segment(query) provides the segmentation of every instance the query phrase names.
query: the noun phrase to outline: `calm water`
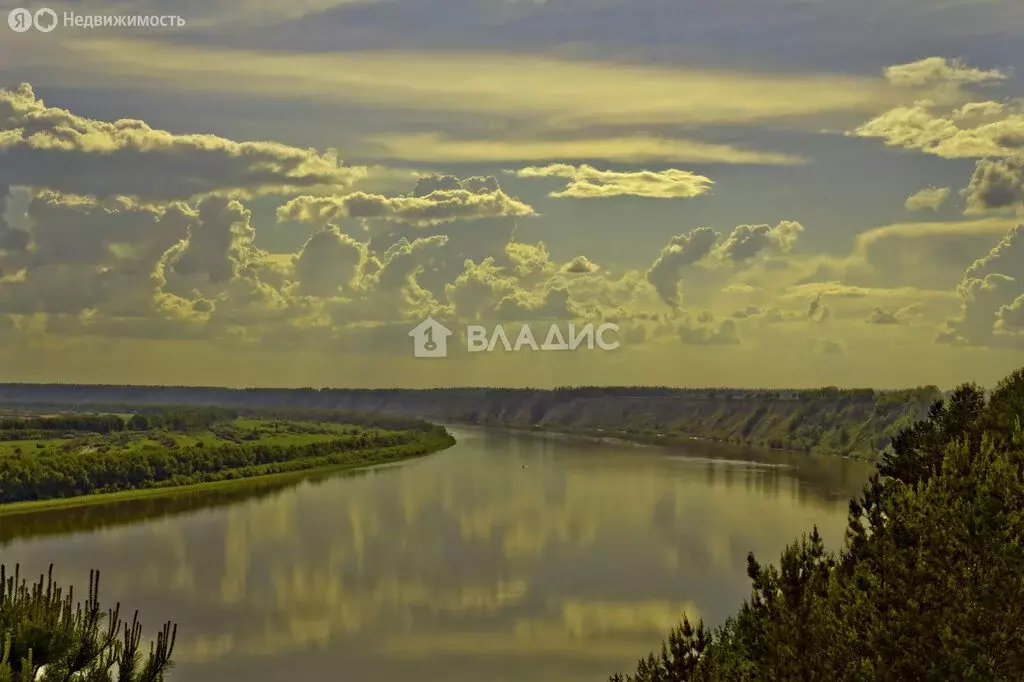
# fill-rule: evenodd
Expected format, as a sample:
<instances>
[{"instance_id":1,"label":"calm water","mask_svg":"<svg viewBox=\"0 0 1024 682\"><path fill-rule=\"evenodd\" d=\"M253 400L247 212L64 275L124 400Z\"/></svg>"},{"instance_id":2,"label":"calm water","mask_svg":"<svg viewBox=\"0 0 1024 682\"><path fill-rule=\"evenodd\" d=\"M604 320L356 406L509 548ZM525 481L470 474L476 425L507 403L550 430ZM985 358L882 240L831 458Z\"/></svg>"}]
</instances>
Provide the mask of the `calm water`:
<instances>
[{"instance_id":1,"label":"calm water","mask_svg":"<svg viewBox=\"0 0 1024 682\"><path fill-rule=\"evenodd\" d=\"M60 578L84 589L90 567L102 569L101 596L104 602L122 601L124 612L139 609L148 634L168 618L180 624L173 680L180 682L292 682L296 680L350 680L358 682L565 682L600 681L648 652L685 610L718 624L750 593L744 562L748 550L773 561L785 544L817 523L830 548L842 541L848 497L858 492L871 470L867 465L840 459L714 449L697 443L686 453L533 434L454 428L459 444L446 452L404 464L347 476L23 517L0 517L0 563L20 563L36 575L52 561Z\"/></svg>"}]
</instances>

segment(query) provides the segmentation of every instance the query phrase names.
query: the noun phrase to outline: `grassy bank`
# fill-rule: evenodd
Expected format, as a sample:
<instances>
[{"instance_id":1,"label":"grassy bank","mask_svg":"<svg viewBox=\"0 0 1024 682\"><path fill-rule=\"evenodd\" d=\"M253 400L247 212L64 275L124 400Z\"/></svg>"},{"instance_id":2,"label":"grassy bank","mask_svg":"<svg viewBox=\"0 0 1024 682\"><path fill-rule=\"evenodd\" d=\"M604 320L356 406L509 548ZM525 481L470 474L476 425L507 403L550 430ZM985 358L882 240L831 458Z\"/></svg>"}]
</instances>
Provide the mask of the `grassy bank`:
<instances>
[{"instance_id":1,"label":"grassy bank","mask_svg":"<svg viewBox=\"0 0 1024 682\"><path fill-rule=\"evenodd\" d=\"M336 471L380 465L435 452L455 443L445 428L412 422L407 429L393 430L332 422L307 422L230 417L173 432L160 418L152 420L160 427L134 430L113 428L108 433L68 430L66 423L29 422L8 424L7 440L0 441L0 516L185 493L240 484L256 479L299 477L322 471Z\"/></svg>"},{"instance_id":2,"label":"grassy bank","mask_svg":"<svg viewBox=\"0 0 1024 682\"><path fill-rule=\"evenodd\" d=\"M455 444L455 439L450 437L448 441L438 442L435 448L421 452L396 457L385 451L379 451L379 458L352 463L329 464L313 468L304 468L278 473L266 474L183 485L166 485L155 487L84 495L72 497L0 504L0 517L62 509L66 509L172 496L266 484L283 485L308 478L395 463L432 454Z\"/></svg>"}]
</instances>

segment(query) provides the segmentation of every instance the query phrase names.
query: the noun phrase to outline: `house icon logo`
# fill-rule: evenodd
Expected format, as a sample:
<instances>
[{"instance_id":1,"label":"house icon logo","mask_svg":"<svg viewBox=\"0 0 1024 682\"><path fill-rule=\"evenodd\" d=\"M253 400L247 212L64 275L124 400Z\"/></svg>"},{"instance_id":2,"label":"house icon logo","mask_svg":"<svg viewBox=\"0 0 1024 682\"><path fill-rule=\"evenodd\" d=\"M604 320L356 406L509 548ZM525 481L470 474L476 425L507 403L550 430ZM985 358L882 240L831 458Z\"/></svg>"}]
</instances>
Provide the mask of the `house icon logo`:
<instances>
[{"instance_id":1,"label":"house icon logo","mask_svg":"<svg viewBox=\"0 0 1024 682\"><path fill-rule=\"evenodd\" d=\"M407 334L414 339L414 356L426 358L447 357L447 337L451 336L453 332L431 317L428 317Z\"/></svg>"}]
</instances>

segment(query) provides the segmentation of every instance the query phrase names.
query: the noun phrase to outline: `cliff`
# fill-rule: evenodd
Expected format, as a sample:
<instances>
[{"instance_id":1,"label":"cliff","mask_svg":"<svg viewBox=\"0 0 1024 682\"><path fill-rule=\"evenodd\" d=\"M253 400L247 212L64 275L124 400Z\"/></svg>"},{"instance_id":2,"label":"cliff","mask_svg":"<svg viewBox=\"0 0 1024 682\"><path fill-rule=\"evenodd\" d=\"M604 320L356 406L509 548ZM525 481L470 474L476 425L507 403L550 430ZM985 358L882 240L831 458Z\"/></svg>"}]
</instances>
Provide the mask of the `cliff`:
<instances>
[{"instance_id":1,"label":"cliff","mask_svg":"<svg viewBox=\"0 0 1024 682\"><path fill-rule=\"evenodd\" d=\"M549 390L529 389L461 388L415 390L397 389L236 389L193 387L103 386L56 384L0 384L0 406L58 410L77 409L124 411L147 405L211 405L252 409L274 407L371 412L419 417L429 420L563 431L668 444L691 437L759 446L873 458L900 429L924 417L931 403L943 395L933 386L897 391L828 388L809 390L679 389L651 387L586 387Z\"/></svg>"}]
</instances>

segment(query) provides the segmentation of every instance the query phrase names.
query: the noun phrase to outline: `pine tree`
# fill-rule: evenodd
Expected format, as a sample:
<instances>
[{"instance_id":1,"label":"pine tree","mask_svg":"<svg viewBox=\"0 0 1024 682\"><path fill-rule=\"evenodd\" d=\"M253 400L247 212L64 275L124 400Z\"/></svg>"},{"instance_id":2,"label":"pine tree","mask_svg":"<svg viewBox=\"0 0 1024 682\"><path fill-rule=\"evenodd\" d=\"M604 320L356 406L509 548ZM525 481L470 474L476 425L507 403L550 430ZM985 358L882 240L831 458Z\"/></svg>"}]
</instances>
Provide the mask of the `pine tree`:
<instances>
[{"instance_id":1,"label":"pine tree","mask_svg":"<svg viewBox=\"0 0 1024 682\"><path fill-rule=\"evenodd\" d=\"M90 572L88 595L84 603L74 601L73 587L65 591L53 581L53 567L35 583L30 584L20 576L20 566L16 565L13 576L7 576L5 565L0 564L0 665L0 682L114 682L161 682L172 665L171 657L176 636L176 626L166 623L152 644L145 662L141 661L140 649L142 630L136 611L129 624L120 618L120 603L104 612L99 601L99 571Z\"/></svg>"}]
</instances>

